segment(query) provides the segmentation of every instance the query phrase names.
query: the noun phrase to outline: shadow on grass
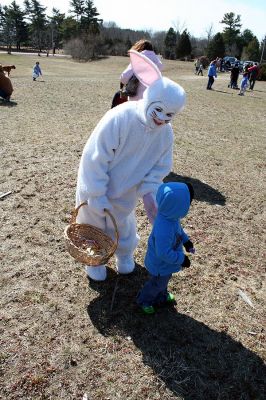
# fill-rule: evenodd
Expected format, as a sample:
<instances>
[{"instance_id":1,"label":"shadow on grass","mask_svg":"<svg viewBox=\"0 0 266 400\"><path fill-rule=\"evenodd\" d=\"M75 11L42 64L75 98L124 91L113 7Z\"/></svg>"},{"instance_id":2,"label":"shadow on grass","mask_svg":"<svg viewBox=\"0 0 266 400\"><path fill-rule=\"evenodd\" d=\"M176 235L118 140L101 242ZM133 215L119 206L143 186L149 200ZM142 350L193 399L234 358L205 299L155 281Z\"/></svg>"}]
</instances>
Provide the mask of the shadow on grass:
<instances>
[{"instance_id":1,"label":"shadow on grass","mask_svg":"<svg viewBox=\"0 0 266 400\"><path fill-rule=\"evenodd\" d=\"M250 95L246 95L246 97L257 99L261 100L264 98L254 95L253 92L250 92Z\"/></svg>"},{"instance_id":2,"label":"shadow on grass","mask_svg":"<svg viewBox=\"0 0 266 400\"><path fill-rule=\"evenodd\" d=\"M10 100L12 101L8 101L1 99L0 100L0 106L9 107L13 107L17 105L17 102Z\"/></svg>"},{"instance_id":3,"label":"shadow on grass","mask_svg":"<svg viewBox=\"0 0 266 400\"><path fill-rule=\"evenodd\" d=\"M175 182L187 182L192 184L194 191L194 198L199 201L206 202L210 204L217 204L223 206L224 206L226 202L226 198L218 191L207 184L197 179L190 177L182 176L177 174L173 172L171 172L164 178L164 182L174 181Z\"/></svg>"},{"instance_id":4,"label":"shadow on grass","mask_svg":"<svg viewBox=\"0 0 266 400\"><path fill-rule=\"evenodd\" d=\"M253 93L254 92L266 93L266 91L262 90L253 89Z\"/></svg>"},{"instance_id":5,"label":"shadow on grass","mask_svg":"<svg viewBox=\"0 0 266 400\"><path fill-rule=\"evenodd\" d=\"M230 92L214 89L211 89L215 92L217 92L226 94L230 95L235 94Z\"/></svg>"},{"instance_id":6,"label":"shadow on grass","mask_svg":"<svg viewBox=\"0 0 266 400\"><path fill-rule=\"evenodd\" d=\"M261 358L225 333L215 331L204 324L184 314L178 313L178 298L176 308L161 308L156 315L143 315L135 304L135 298L140 285L146 275L146 271L137 265L134 273L129 276L112 276L108 281L99 283L91 282L90 286L99 292L99 297L88 305L87 312L93 324L102 335L120 337L122 341L130 337L137 349L141 350L143 357L143 363L151 368L156 375L175 396L179 396L185 400L261 400L265 398L264 385L265 367Z\"/></svg>"}]
</instances>

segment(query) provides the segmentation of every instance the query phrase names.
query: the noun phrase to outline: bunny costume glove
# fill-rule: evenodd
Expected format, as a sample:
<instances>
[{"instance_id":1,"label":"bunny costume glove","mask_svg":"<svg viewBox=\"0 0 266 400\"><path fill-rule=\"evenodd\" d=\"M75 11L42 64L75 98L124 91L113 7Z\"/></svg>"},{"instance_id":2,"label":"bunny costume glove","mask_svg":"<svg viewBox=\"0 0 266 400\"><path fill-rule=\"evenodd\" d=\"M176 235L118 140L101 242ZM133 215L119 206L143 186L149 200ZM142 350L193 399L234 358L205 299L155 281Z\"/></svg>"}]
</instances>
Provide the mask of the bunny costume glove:
<instances>
[{"instance_id":1,"label":"bunny costume glove","mask_svg":"<svg viewBox=\"0 0 266 400\"><path fill-rule=\"evenodd\" d=\"M151 224L153 224L155 218L157 213L157 206L154 198L152 194L153 193L149 193L145 195L144 194L143 199L144 207L148 218Z\"/></svg>"},{"instance_id":2,"label":"bunny costume glove","mask_svg":"<svg viewBox=\"0 0 266 400\"><path fill-rule=\"evenodd\" d=\"M126 102L108 111L95 128L85 145L79 166L76 196L76 207L82 202L87 201L89 207L81 207L77 219L77 223L88 223L98 227L112 237L115 236L113 225L107 216L103 215L103 208L110 209L117 223L119 234L119 242L116 254L116 261L118 272L123 273L130 273L134 267L133 254L139 239L136 231L135 208L138 199L150 193L155 194L164 177L171 171L172 162L173 131L170 123L168 123L174 114L183 108L185 101L185 92L179 85L166 78L162 78L160 71L148 58L135 51L130 51L131 62L134 72L147 88L143 100ZM97 279L97 274L90 274L90 269L98 267L88 267L87 272L92 279L103 280L106 275L103 270L99 275L101 279Z\"/></svg>"},{"instance_id":3,"label":"bunny costume glove","mask_svg":"<svg viewBox=\"0 0 266 400\"><path fill-rule=\"evenodd\" d=\"M106 216L105 215L105 211L103 210L107 209L110 211L112 211L112 207L106 196L92 197L94 196L90 197L89 197L87 201L89 207L97 214L102 217Z\"/></svg>"}]
</instances>

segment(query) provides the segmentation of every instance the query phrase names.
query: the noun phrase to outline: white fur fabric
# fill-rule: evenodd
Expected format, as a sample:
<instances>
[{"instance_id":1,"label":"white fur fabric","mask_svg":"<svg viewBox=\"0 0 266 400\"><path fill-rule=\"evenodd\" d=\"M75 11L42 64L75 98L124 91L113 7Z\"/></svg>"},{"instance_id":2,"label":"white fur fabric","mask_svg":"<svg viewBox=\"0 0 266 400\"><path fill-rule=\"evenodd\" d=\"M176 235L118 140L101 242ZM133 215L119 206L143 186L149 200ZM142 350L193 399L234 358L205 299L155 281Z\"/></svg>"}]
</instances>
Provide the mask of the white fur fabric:
<instances>
[{"instance_id":1,"label":"white fur fabric","mask_svg":"<svg viewBox=\"0 0 266 400\"><path fill-rule=\"evenodd\" d=\"M91 197L96 198L101 207L108 207L108 203L125 200L125 206L128 210L128 214L133 210L137 197L141 197L145 194L151 192L155 193L164 176L168 174L172 165L172 155L173 133L171 125L167 124L152 130L147 127L143 109L143 102L127 102L108 111L95 128L85 146L79 167L77 189L77 202L86 201Z\"/></svg>"}]
</instances>

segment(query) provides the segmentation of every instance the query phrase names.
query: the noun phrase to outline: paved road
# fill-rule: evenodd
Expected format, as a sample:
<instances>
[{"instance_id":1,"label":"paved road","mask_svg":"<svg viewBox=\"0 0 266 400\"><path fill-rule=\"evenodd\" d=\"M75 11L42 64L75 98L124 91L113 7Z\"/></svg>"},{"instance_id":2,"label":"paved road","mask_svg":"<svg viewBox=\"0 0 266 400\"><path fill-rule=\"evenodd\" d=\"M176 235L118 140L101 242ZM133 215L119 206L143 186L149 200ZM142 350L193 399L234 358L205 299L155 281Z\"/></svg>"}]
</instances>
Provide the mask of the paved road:
<instances>
[{"instance_id":1,"label":"paved road","mask_svg":"<svg viewBox=\"0 0 266 400\"><path fill-rule=\"evenodd\" d=\"M38 52L34 53L20 52L12 51L11 55L25 55L38 56ZM61 54L57 54L53 55L51 52L49 55L49 57L56 57L71 58L71 56L69 55ZM8 54L7 51L0 50L0 54ZM40 56L43 57L47 57L46 53L40 53Z\"/></svg>"}]
</instances>

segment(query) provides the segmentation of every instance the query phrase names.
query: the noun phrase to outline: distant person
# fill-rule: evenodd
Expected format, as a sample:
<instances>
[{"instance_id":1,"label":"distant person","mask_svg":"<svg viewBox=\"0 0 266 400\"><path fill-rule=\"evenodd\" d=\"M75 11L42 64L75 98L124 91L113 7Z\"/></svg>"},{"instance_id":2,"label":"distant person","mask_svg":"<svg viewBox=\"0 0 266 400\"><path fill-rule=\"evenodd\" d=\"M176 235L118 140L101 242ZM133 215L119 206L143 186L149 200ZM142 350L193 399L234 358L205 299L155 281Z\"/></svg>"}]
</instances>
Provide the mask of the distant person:
<instances>
[{"instance_id":1,"label":"distant person","mask_svg":"<svg viewBox=\"0 0 266 400\"><path fill-rule=\"evenodd\" d=\"M232 69L231 71L230 78L230 84L227 86L234 89L238 89L238 83L237 85L239 74L239 65L237 62Z\"/></svg>"},{"instance_id":2,"label":"distant person","mask_svg":"<svg viewBox=\"0 0 266 400\"><path fill-rule=\"evenodd\" d=\"M225 71L229 71L231 67L231 64L229 60L227 60L224 65L225 69Z\"/></svg>"},{"instance_id":3,"label":"distant person","mask_svg":"<svg viewBox=\"0 0 266 400\"><path fill-rule=\"evenodd\" d=\"M41 64L37 61L33 68L33 74L32 72L33 81L37 81L35 80L40 76L42 76L42 72L39 64Z\"/></svg>"},{"instance_id":4,"label":"distant person","mask_svg":"<svg viewBox=\"0 0 266 400\"><path fill-rule=\"evenodd\" d=\"M208 77L207 90L212 90L212 86L214 82L214 77L217 78L216 65L216 60L215 60L211 62L208 69Z\"/></svg>"},{"instance_id":5,"label":"distant person","mask_svg":"<svg viewBox=\"0 0 266 400\"><path fill-rule=\"evenodd\" d=\"M122 91L123 85L124 84L120 83L120 90L116 92L112 100L111 108L113 108L127 101L128 100L127 97L122 95Z\"/></svg>"},{"instance_id":6,"label":"distant person","mask_svg":"<svg viewBox=\"0 0 266 400\"><path fill-rule=\"evenodd\" d=\"M247 67L243 73L243 75L240 86L240 90L239 94L240 96L244 96L245 93L248 86L249 76L249 72Z\"/></svg>"},{"instance_id":7,"label":"distant person","mask_svg":"<svg viewBox=\"0 0 266 400\"><path fill-rule=\"evenodd\" d=\"M158 206L158 211L154 223L153 228L148 240L148 246L144 263L150 275L148 280L144 285L137 297L137 303L141 307L143 312L147 314L154 314L156 306L175 302L174 294L168 292L168 284L172 274L190 266L190 261L187 255L184 254L184 247L188 253L195 253L194 245L182 227L180 220L186 216L189 210L194 194L192 186L189 184L177 182L169 182L160 185L156 195L156 199Z\"/></svg>"},{"instance_id":8,"label":"distant person","mask_svg":"<svg viewBox=\"0 0 266 400\"><path fill-rule=\"evenodd\" d=\"M217 71L220 71L221 65L221 61L222 59L218 57L216 59L216 67Z\"/></svg>"},{"instance_id":9,"label":"distant person","mask_svg":"<svg viewBox=\"0 0 266 400\"><path fill-rule=\"evenodd\" d=\"M224 61L225 60L221 59L220 66L220 72L224 72Z\"/></svg>"},{"instance_id":10,"label":"distant person","mask_svg":"<svg viewBox=\"0 0 266 400\"><path fill-rule=\"evenodd\" d=\"M248 68L249 76L249 86L250 90L253 90L254 88L255 82L258 76L259 72L259 67L257 63L255 63L255 65Z\"/></svg>"},{"instance_id":11,"label":"distant person","mask_svg":"<svg viewBox=\"0 0 266 400\"><path fill-rule=\"evenodd\" d=\"M0 63L0 97L1 97L8 102L10 101L11 96L13 92L13 87L10 78L5 75L4 70L2 65Z\"/></svg>"},{"instance_id":12,"label":"distant person","mask_svg":"<svg viewBox=\"0 0 266 400\"><path fill-rule=\"evenodd\" d=\"M199 58L197 58L194 65L195 65L195 74L198 75L198 73L200 66L201 63Z\"/></svg>"},{"instance_id":13,"label":"distant person","mask_svg":"<svg viewBox=\"0 0 266 400\"><path fill-rule=\"evenodd\" d=\"M204 64L200 63L199 68L197 74L199 77L200 73L202 77L203 75L203 65Z\"/></svg>"},{"instance_id":14,"label":"distant person","mask_svg":"<svg viewBox=\"0 0 266 400\"><path fill-rule=\"evenodd\" d=\"M131 50L135 50L135 51L139 52L148 58L158 67L161 72L163 68L163 65L159 57L155 53L151 42L145 39L142 39L138 41L131 47ZM120 77L120 82L124 85L126 85L133 76L134 75L133 70L131 64L129 64L127 68L123 71ZM146 90L146 86L144 86L140 81L137 85L136 95L128 96L129 101L142 99L144 91Z\"/></svg>"}]
</instances>

